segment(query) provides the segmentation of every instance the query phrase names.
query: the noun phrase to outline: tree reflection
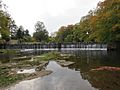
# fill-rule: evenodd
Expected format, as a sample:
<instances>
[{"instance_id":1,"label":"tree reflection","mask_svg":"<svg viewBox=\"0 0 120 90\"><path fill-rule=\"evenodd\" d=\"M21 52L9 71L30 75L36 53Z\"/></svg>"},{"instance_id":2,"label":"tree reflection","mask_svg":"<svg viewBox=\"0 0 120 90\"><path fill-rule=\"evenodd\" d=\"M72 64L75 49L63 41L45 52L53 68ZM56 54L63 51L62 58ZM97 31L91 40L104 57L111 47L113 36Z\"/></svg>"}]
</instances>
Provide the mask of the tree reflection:
<instances>
[{"instance_id":1,"label":"tree reflection","mask_svg":"<svg viewBox=\"0 0 120 90\"><path fill-rule=\"evenodd\" d=\"M107 53L100 51L101 52L97 51L88 51L84 52L85 51L81 52L78 52L75 58L73 59L74 58L70 59L75 62L77 62L75 64L69 67L70 68L75 68L76 71L80 71L80 73L82 77L84 80L88 80L91 84L94 87L99 89L100 90L120 90L120 71L110 71L106 70L98 71L91 71L91 69L93 69L104 66L119 67L120 67L120 63L119 59L120 57L118 52L108 52L110 53L106 52Z\"/></svg>"}]
</instances>

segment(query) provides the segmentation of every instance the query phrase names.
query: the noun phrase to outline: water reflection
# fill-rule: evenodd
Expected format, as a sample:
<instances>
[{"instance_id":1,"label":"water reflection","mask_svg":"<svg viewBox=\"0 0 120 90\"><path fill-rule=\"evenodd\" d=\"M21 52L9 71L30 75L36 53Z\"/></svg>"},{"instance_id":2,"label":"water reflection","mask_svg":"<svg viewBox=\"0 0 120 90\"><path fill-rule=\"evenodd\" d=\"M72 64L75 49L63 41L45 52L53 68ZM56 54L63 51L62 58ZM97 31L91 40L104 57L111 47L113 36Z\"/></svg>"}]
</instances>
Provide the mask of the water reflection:
<instances>
[{"instance_id":1,"label":"water reflection","mask_svg":"<svg viewBox=\"0 0 120 90\"><path fill-rule=\"evenodd\" d=\"M97 68L103 66L107 66L120 67L120 53L118 52L97 51L73 51L61 50L61 54L62 53L74 54L74 56L70 58L70 62L71 61L75 62L75 64L71 66L67 67L62 67L55 62L53 61L51 61L47 67L47 69L53 70L53 73L47 76L40 78L35 79L33 80L23 81L16 85L8 89L9 90L96 90L96 88L100 90L120 90L120 72L111 72L107 71L99 72L90 72L91 69ZM36 51L32 52L26 53L23 52L19 55L24 56L35 55L39 55L43 53L50 52L48 51ZM11 57L10 55L9 58Z\"/></svg>"},{"instance_id":2,"label":"water reflection","mask_svg":"<svg viewBox=\"0 0 120 90\"><path fill-rule=\"evenodd\" d=\"M38 55L43 54L51 51L49 49L48 51L46 50L47 51L41 50L34 50L32 51L23 52L11 53L6 53L4 54L0 53L0 63L6 63L11 62L11 59L13 62L13 58L22 57L27 56L31 56L29 57Z\"/></svg>"},{"instance_id":3,"label":"water reflection","mask_svg":"<svg viewBox=\"0 0 120 90\"><path fill-rule=\"evenodd\" d=\"M90 83L86 80L82 79L82 78L79 71L75 71L70 69L64 68L59 65L54 61L51 61L47 67L47 69L52 70L53 70L53 73L47 76L40 78L35 79L33 80L25 81L21 82L13 87L12 87L8 90L98 90L94 88L93 88Z\"/></svg>"},{"instance_id":4,"label":"water reflection","mask_svg":"<svg viewBox=\"0 0 120 90\"><path fill-rule=\"evenodd\" d=\"M77 71L77 69L81 71L82 72L87 72L92 69L95 68L97 68L101 66L107 66L120 67L120 53L118 52L114 52L100 51L78 51L74 52L71 53L73 53L77 56L72 58L71 57L71 61L77 62L72 66L69 68L75 68ZM65 52L63 53L67 53L69 52Z\"/></svg>"},{"instance_id":5,"label":"water reflection","mask_svg":"<svg viewBox=\"0 0 120 90\"><path fill-rule=\"evenodd\" d=\"M93 87L98 88L100 89L98 90L120 90L120 71L96 71L92 72L89 70L100 67L105 66L120 67L120 53L118 52L92 52L88 51L90 52L74 52L76 53L76 57L72 59L71 60L77 63L75 63L75 64L69 67L70 68L74 69L78 71L80 70L81 75L84 80L88 80L91 84Z\"/></svg>"}]
</instances>

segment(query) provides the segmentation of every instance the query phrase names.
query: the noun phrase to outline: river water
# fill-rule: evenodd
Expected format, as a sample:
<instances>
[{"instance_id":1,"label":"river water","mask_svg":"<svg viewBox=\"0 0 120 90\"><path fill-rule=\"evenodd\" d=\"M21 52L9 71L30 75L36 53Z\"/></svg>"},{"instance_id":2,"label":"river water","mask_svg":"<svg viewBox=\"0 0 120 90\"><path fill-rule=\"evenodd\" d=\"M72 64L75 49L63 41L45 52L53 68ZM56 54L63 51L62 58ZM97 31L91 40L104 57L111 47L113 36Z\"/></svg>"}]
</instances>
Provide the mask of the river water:
<instances>
[{"instance_id":1,"label":"river water","mask_svg":"<svg viewBox=\"0 0 120 90\"><path fill-rule=\"evenodd\" d=\"M9 90L95 90L97 89L93 88L87 80L83 80L81 74L80 76L80 71L77 71L66 68L64 68L59 65L54 61L50 61L50 62L47 67L47 69L52 70L53 72L53 73L47 76L40 78L32 79L34 80L23 81L8 89Z\"/></svg>"},{"instance_id":2,"label":"river water","mask_svg":"<svg viewBox=\"0 0 120 90\"><path fill-rule=\"evenodd\" d=\"M120 53L116 52L98 51L70 51L65 50L64 52L62 49L61 53L66 53L75 55L73 56L75 57L71 57L70 61L74 61L75 63L75 64L68 67L63 67L57 64L54 60L50 61L48 65L47 66L47 70L52 70L53 72L53 73L47 76L41 77L31 80L22 81L7 89L5 90L120 90L120 71L119 73L106 71L98 72L90 72L91 69L97 68L103 66L109 66L116 67L120 67ZM37 52L36 54L38 54ZM34 54L35 56L35 53Z\"/></svg>"}]
</instances>

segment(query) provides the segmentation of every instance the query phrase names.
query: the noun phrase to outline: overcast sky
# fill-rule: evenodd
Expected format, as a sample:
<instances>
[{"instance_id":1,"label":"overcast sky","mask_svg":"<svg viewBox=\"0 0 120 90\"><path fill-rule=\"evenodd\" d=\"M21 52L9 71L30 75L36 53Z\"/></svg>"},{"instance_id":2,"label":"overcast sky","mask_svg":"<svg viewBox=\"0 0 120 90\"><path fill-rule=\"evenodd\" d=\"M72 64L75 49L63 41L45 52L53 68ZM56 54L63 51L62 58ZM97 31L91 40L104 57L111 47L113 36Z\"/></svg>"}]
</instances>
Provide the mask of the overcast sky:
<instances>
[{"instance_id":1,"label":"overcast sky","mask_svg":"<svg viewBox=\"0 0 120 90\"><path fill-rule=\"evenodd\" d=\"M37 21L43 21L46 27L49 32L49 33L57 31L60 27L64 25L64 26L70 24L74 24L79 22L81 17L86 15L87 14L89 10L94 9L97 5L98 2L104 0L3 0L4 3L7 4L9 13L10 13L12 18L16 21L16 23L18 26L23 25L24 28L29 30L31 35L34 31L34 26Z\"/></svg>"}]
</instances>

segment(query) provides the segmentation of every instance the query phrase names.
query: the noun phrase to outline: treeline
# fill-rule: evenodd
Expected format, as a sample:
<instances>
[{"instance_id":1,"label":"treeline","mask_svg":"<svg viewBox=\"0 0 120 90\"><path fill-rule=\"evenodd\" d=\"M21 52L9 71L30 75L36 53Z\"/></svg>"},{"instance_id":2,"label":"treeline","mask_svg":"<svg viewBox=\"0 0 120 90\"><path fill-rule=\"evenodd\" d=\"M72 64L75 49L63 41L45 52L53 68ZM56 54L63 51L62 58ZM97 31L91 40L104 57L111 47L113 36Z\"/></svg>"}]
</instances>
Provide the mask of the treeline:
<instances>
[{"instance_id":1,"label":"treeline","mask_svg":"<svg viewBox=\"0 0 120 90\"><path fill-rule=\"evenodd\" d=\"M7 10L6 10L2 8L6 8L6 5L1 2L3 1L0 1L0 43L7 43L11 40L15 40L18 42L16 43L29 42L99 42L106 43L111 42L120 41L120 0L106 0L102 2L100 2L98 3L96 9L92 10L90 10L88 14L86 16L82 17L79 23L77 23L74 25L63 26L56 32L51 36L49 36L49 34L43 22L37 21L39 22L36 22L34 30L35 30L32 36L29 34L29 30L24 28L23 26L17 26L15 22L11 17Z\"/></svg>"},{"instance_id":2,"label":"treeline","mask_svg":"<svg viewBox=\"0 0 120 90\"><path fill-rule=\"evenodd\" d=\"M16 25L14 20L13 20L11 16L7 11L7 7L1 0L0 2L0 43L7 43L11 40L18 40L18 42L27 41L29 41L31 37L29 33L29 30L23 28L23 26L19 26L19 27Z\"/></svg>"},{"instance_id":3,"label":"treeline","mask_svg":"<svg viewBox=\"0 0 120 90\"><path fill-rule=\"evenodd\" d=\"M117 41L120 41L120 0L106 0L102 2L100 2L98 3L96 9L92 10L90 10L88 14L85 16L81 18L80 22L74 25L62 26L56 33L55 39L52 39L58 42L100 42L105 43Z\"/></svg>"},{"instance_id":4,"label":"treeline","mask_svg":"<svg viewBox=\"0 0 120 90\"><path fill-rule=\"evenodd\" d=\"M35 30L33 34L33 35L32 37L29 33L29 30L27 29L23 29L25 28L21 25L22 26L17 26L15 22L15 21L7 11L7 9L6 11L7 7L1 0L0 2L0 44L7 43L11 43L9 42L13 41L13 43L17 43L32 42L48 42L49 40L48 31L47 31L45 26L43 22L37 21L39 22L36 22L34 30Z\"/></svg>"}]
</instances>

